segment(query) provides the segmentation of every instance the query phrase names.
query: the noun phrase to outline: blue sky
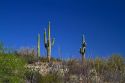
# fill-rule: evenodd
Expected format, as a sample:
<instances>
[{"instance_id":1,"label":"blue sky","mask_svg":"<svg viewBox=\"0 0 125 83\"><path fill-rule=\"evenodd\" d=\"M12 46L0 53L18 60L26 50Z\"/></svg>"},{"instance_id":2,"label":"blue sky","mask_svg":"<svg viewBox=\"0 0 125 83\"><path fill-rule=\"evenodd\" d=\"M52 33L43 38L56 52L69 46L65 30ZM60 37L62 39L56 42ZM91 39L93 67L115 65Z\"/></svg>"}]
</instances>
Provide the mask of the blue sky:
<instances>
[{"instance_id":1,"label":"blue sky","mask_svg":"<svg viewBox=\"0 0 125 83\"><path fill-rule=\"evenodd\" d=\"M28 47L32 47L36 48L37 42L37 35L40 31L41 37L41 54L45 56L45 52L43 40L43 36L44 28L47 28L48 22L49 20L51 23L51 33L53 38L54 36L55 40L55 45L53 46L52 53L53 56L59 57L58 47L59 48L61 48L61 55L66 58L68 58L72 56L75 57L80 57L79 50L81 43L82 34L84 34L86 39L87 45L87 51L86 56L96 57L99 56L106 57L110 55L115 53L120 54L124 56L125 54L125 4L125 0L5 0L1 0L0 3L0 40L3 41L6 47L13 48Z\"/></svg>"}]
</instances>

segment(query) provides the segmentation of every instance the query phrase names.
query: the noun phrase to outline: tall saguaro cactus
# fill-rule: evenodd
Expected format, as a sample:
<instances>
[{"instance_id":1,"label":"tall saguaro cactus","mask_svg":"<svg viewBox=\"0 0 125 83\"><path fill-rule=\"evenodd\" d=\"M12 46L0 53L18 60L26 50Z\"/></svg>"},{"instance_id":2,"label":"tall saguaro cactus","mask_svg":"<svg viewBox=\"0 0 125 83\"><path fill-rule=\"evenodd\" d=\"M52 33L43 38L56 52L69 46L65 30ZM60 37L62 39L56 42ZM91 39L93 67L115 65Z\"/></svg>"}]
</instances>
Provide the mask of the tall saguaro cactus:
<instances>
[{"instance_id":1,"label":"tall saguaro cactus","mask_svg":"<svg viewBox=\"0 0 125 83\"><path fill-rule=\"evenodd\" d=\"M45 28L44 35L44 44L47 51L47 57L49 62L50 62L51 56L51 48L54 44L54 39L53 37L51 41L51 35L50 31L51 33L50 28L50 23L49 21L48 30L48 39L46 34L46 30Z\"/></svg>"},{"instance_id":2,"label":"tall saguaro cactus","mask_svg":"<svg viewBox=\"0 0 125 83\"><path fill-rule=\"evenodd\" d=\"M40 34L38 32L37 44L37 56L40 57Z\"/></svg>"},{"instance_id":3,"label":"tall saguaro cactus","mask_svg":"<svg viewBox=\"0 0 125 83\"><path fill-rule=\"evenodd\" d=\"M82 45L80 49L80 53L82 56L82 62L84 62L85 58L86 46L86 44L85 39L83 34L82 39Z\"/></svg>"}]
</instances>

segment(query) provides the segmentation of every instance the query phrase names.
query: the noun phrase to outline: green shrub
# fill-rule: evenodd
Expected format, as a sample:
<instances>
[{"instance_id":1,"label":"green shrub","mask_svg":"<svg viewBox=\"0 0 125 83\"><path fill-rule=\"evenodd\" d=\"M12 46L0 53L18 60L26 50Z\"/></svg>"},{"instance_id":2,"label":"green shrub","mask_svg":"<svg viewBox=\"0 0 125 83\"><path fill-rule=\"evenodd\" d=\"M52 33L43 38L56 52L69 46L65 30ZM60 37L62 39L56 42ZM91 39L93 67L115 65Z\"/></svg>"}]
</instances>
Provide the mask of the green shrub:
<instances>
[{"instance_id":1,"label":"green shrub","mask_svg":"<svg viewBox=\"0 0 125 83\"><path fill-rule=\"evenodd\" d=\"M42 76L40 83L62 83L62 80L61 79L57 74L53 73L51 74L47 74L46 76Z\"/></svg>"},{"instance_id":2,"label":"green shrub","mask_svg":"<svg viewBox=\"0 0 125 83\"><path fill-rule=\"evenodd\" d=\"M60 77L55 73L51 73L50 75L50 73L44 76L41 75L41 73L40 75L38 71L30 70L29 70L25 73L26 79L26 80L30 82L31 83L62 83L61 80L62 82L61 77Z\"/></svg>"},{"instance_id":3,"label":"green shrub","mask_svg":"<svg viewBox=\"0 0 125 83\"><path fill-rule=\"evenodd\" d=\"M0 54L0 81L4 83L4 82L7 83L24 83L24 76L25 70L24 65L25 67L25 61L22 59L14 55L10 54Z\"/></svg>"}]
</instances>

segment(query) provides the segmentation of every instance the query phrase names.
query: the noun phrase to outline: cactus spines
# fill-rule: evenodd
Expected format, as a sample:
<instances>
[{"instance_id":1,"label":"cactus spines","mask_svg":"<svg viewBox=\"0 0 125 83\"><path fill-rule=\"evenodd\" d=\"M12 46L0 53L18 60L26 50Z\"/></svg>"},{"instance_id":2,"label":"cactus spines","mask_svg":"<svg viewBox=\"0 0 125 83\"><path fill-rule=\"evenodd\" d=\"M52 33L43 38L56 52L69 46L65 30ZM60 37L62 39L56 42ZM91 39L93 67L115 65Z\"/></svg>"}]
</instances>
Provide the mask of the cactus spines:
<instances>
[{"instance_id":1,"label":"cactus spines","mask_svg":"<svg viewBox=\"0 0 125 83\"><path fill-rule=\"evenodd\" d=\"M37 56L40 57L40 34L38 32L37 44Z\"/></svg>"},{"instance_id":2,"label":"cactus spines","mask_svg":"<svg viewBox=\"0 0 125 83\"><path fill-rule=\"evenodd\" d=\"M50 27L50 23L49 21L48 30L48 39L46 34L46 30L45 28L44 35L44 43L45 49L46 47L48 61L50 62L51 56L51 48L54 44L54 39L51 40L51 35L50 31L51 33Z\"/></svg>"},{"instance_id":3,"label":"cactus spines","mask_svg":"<svg viewBox=\"0 0 125 83\"><path fill-rule=\"evenodd\" d=\"M86 44L85 39L83 34L82 39L82 47L80 49L80 53L82 56L82 63L85 59L85 55L86 49Z\"/></svg>"}]
</instances>

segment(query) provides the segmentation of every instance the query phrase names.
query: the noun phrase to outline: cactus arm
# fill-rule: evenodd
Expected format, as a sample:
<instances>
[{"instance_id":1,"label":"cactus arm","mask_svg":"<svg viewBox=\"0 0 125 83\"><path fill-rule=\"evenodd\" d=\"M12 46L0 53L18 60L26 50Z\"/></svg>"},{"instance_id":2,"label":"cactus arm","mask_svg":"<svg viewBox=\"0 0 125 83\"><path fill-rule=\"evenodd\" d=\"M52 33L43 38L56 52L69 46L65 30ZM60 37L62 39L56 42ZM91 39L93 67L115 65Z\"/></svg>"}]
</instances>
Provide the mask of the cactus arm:
<instances>
[{"instance_id":1,"label":"cactus arm","mask_svg":"<svg viewBox=\"0 0 125 83\"><path fill-rule=\"evenodd\" d=\"M84 53L84 48L80 48L80 54L83 55Z\"/></svg>"},{"instance_id":2,"label":"cactus arm","mask_svg":"<svg viewBox=\"0 0 125 83\"><path fill-rule=\"evenodd\" d=\"M85 39L83 34L82 39L82 45L80 49L80 53L82 56L82 62L85 58L85 54L86 48L86 44Z\"/></svg>"},{"instance_id":3,"label":"cactus arm","mask_svg":"<svg viewBox=\"0 0 125 83\"><path fill-rule=\"evenodd\" d=\"M82 53L82 49L80 47L80 55Z\"/></svg>"},{"instance_id":4,"label":"cactus arm","mask_svg":"<svg viewBox=\"0 0 125 83\"><path fill-rule=\"evenodd\" d=\"M52 42L51 46L53 46L55 42L55 38L52 38L52 40L51 44Z\"/></svg>"},{"instance_id":5,"label":"cactus arm","mask_svg":"<svg viewBox=\"0 0 125 83\"><path fill-rule=\"evenodd\" d=\"M39 58L40 56L40 34L38 32L38 43L37 52Z\"/></svg>"},{"instance_id":6,"label":"cactus arm","mask_svg":"<svg viewBox=\"0 0 125 83\"><path fill-rule=\"evenodd\" d=\"M82 43L86 42L85 41L85 38L83 34L82 39Z\"/></svg>"},{"instance_id":7,"label":"cactus arm","mask_svg":"<svg viewBox=\"0 0 125 83\"><path fill-rule=\"evenodd\" d=\"M49 35L51 35L50 30L50 23L49 21L48 30L48 40L50 41L51 40L51 36Z\"/></svg>"},{"instance_id":8,"label":"cactus arm","mask_svg":"<svg viewBox=\"0 0 125 83\"><path fill-rule=\"evenodd\" d=\"M46 48L47 46L47 41L46 32L46 28L44 31L44 44Z\"/></svg>"}]
</instances>

